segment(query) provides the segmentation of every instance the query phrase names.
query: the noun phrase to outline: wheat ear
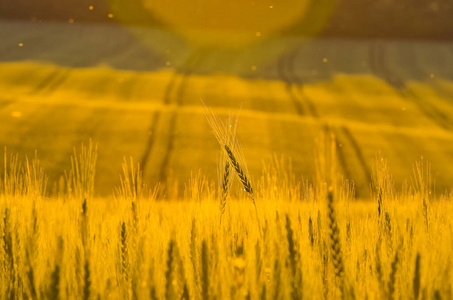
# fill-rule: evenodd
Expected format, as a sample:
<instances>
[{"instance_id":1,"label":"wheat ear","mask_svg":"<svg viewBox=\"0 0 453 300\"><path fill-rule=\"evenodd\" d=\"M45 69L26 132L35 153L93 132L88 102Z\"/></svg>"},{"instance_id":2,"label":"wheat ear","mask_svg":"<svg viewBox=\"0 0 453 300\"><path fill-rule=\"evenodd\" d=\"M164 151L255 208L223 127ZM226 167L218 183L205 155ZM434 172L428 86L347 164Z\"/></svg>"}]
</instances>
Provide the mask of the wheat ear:
<instances>
[{"instance_id":1,"label":"wheat ear","mask_svg":"<svg viewBox=\"0 0 453 300\"><path fill-rule=\"evenodd\" d=\"M252 201L255 208L255 212L260 232L261 235L261 228L258 216L258 213L254 197L253 189L250 182L245 173L241 167L238 161L235 157L233 153L228 145L224 145L224 148L227 153L229 160L235 171L246 192L247 192Z\"/></svg>"},{"instance_id":2,"label":"wheat ear","mask_svg":"<svg viewBox=\"0 0 453 300\"><path fill-rule=\"evenodd\" d=\"M230 169L230 165L228 161L226 161L224 171L222 185L222 193L220 205L220 222L221 224L223 214L225 213L226 206L228 194L229 186Z\"/></svg>"},{"instance_id":3,"label":"wheat ear","mask_svg":"<svg viewBox=\"0 0 453 300\"><path fill-rule=\"evenodd\" d=\"M335 215L333 193L332 191L328 191L328 214L330 231L331 253L333 263L335 271L335 275L340 281L340 289L343 294L344 291L344 280L343 276L344 272L344 266L343 262L341 249L340 240L339 230Z\"/></svg>"},{"instance_id":4,"label":"wheat ear","mask_svg":"<svg viewBox=\"0 0 453 300\"><path fill-rule=\"evenodd\" d=\"M226 145L224 147L228 155L228 157L236 173L244 188L244 189L249 195L252 200L253 203L255 204L253 189L250 182L247 177L240 165L238 161L236 159L233 153L230 148Z\"/></svg>"}]
</instances>

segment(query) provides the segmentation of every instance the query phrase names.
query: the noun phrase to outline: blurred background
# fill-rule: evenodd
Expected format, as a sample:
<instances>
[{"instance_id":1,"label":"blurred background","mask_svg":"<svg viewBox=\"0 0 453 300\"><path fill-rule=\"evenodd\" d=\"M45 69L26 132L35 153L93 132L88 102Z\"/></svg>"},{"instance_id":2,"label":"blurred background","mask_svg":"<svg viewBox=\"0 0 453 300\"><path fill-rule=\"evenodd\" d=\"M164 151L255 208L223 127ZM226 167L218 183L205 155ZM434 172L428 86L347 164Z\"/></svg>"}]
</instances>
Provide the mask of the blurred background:
<instances>
[{"instance_id":1,"label":"blurred background","mask_svg":"<svg viewBox=\"0 0 453 300\"><path fill-rule=\"evenodd\" d=\"M249 10L256 13L262 8L268 8L273 5L276 11L285 6L291 11L301 5L309 6L305 15L301 18L294 20L284 28L284 34L294 35L305 34L317 23L322 23L322 32L317 32L321 36L375 38L414 38L437 39L451 39L453 35L453 3L448 0L419 1L409 0L344 0L296 1L267 1L233 1L229 3L237 3L236 14ZM6 19L31 21L35 22L58 21L90 22L95 23L116 24L119 17L123 24L142 26L170 26L167 21L185 14L189 19L198 20L201 25L206 19L196 11L204 11L204 15L210 15L213 20L217 19L216 10L225 12L225 4L220 1L167 1L139 0L124 1L120 0L42 0L38 1L28 0L3 0L0 4L0 17ZM328 20L319 15L328 13ZM269 24L274 20L268 19ZM175 6L179 12L175 12ZM235 18L239 16L228 16Z\"/></svg>"},{"instance_id":2,"label":"blurred background","mask_svg":"<svg viewBox=\"0 0 453 300\"><path fill-rule=\"evenodd\" d=\"M219 148L204 115L202 100L222 118L231 114L239 114L238 134L250 172L257 183L264 165L277 156L292 159L292 171L298 179L314 180L316 171L315 160L323 136L336 135L337 162L345 179L354 180L359 198L369 198L373 160L379 152L388 159L398 187L411 178L413 164L422 157L431 163L437 193L447 192L453 180L453 168L447 168L453 158L453 4L450 0L427 1L402 0L236 1L70 0L1 0L0 8L0 146L6 146L9 152L32 156L36 149L49 177L49 191L69 167L73 148L90 139L99 144L99 158L96 179L96 189L99 195L108 195L118 185L122 159L131 156L142 165L146 182L178 182L180 191L198 171L210 180L216 180Z\"/></svg>"}]
</instances>

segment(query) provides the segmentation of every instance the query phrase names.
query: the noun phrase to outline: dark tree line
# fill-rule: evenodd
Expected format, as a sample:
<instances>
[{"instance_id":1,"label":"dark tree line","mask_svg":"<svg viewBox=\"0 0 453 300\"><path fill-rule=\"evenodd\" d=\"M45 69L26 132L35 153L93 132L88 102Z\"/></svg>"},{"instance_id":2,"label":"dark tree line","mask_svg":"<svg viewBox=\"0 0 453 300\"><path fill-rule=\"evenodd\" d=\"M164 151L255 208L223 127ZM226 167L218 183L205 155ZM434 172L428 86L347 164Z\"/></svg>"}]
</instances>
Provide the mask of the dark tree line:
<instances>
[{"instance_id":1,"label":"dark tree line","mask_svg":"<svg viewBox=\"0 0 453 300\"><path fill-rule=\"evenodd\" d=\"M322 35L329 36L396 38L420 38L453 39L453 0L436 0L432 1L420 0L338 0L328 13L331 14L327 24L316 24L319 11L328 4L335 0L312 0L311 8L305 19L298 22L286 30L284 34L310 34L310 28L314 28L317 32L319 27L323 27ZM67 21L71 19L77 22L115 22L120 21L127 24L149 26L164 25L144 7L143 0L38 0L0 0L0 18L17 19L22 19L34 21ZM93 5L92 11L88 8Z\"/></svg>"},{"instance_id":2,"label":"dark tree line","mask_svg":"<svg viewBox=\"0 0 453 300\"><path fill-rule=\"evenodd\" d=\"M324 31L324 35L362 37L414 38L453 39L453 1L449 0L436 0L432 1L420 0L339 0L336 8L327 26Z\"/></svg>"}]
</instances>

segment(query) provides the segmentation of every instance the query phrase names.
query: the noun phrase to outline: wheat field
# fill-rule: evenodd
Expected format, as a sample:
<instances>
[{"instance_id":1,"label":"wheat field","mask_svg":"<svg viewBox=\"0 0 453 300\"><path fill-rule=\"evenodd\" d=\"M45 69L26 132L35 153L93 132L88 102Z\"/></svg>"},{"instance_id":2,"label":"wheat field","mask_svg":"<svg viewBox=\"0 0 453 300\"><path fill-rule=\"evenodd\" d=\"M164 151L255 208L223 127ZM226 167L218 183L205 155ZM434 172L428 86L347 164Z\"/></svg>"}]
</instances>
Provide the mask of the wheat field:
<instances>
[{"instance_id":1,"label":"wheat field","mask_svg":"<svg viewBox=\"0 0 453 300\"><path fill-rule=\"evenodd\" d=\"M453 156L452 117L453 74L447 63L453 56L451 41L384 41L337 39L316 39L308 42L293 38L281 38L236 52L180 44L172 35L151 29L88 24L43 24L1 20L0 25L0 103L0 144L7 146L0 161L0 299L388 299L452 299L453 206L450 191L453 172L447 165ZM237 118L227 115L241 113L241 125L237 127ZM213 109L203 108L200 99Z\"/></svg>"},{"instance_id":2,"label":"wheat field","mask_svg":"<svg viewBox=\"0 0 453 300\"><path fill-rule=\"evenodd\" d=\"M45 171L37 156L31 159L8 153L5 148L1 186L0 209L0 296L5 299L451 299L453 282L451 248L453 244L452 220L453 208L450 195L433 194L433 182L429 163L421 159L414 163L412 175L403 186L395 187L387 160L378 154L373 162L372 189L373 200L361 201L354 199L354 181L344 180L336 166L334 137L326 137L316 160L317 178L314 183L297 179L292 173L289 161L276 158L264 169L261 178L247 179L246 163L236 146L231 147L219 164L219 182L196 174L188 184L183 197L171 199L171 186L150 186L143 182L139 166L131 159L124 159L121 183L111 197L97 198L93 191L98 148L92 143L75 149L71 161L72 169L66 173L53 193L46 192L47 181ZM234 145L234 130L220 132L220 141Z\"/></svg>"}]
</instances>

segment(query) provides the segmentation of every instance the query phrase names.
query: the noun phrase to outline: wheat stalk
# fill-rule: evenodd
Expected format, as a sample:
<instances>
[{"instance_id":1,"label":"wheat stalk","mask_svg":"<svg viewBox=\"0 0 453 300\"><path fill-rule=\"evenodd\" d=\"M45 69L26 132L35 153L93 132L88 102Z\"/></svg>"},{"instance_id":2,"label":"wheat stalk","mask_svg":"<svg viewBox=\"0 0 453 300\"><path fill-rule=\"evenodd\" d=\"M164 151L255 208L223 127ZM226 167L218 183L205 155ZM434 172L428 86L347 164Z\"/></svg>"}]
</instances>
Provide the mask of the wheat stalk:
<instances>
[{"instance_id":1,"label":"wheat stalk","mask_svg":"<svg viewBox=\"0 0 453 300\"><path fill-rule=\"evenodd\" d=\"M221 225L222 217L225 212L227 201L228 193L230 185L230 179L229 181L230 173L230 165L228 161L226 161L225 164L223 177L222 186L222 192L220 206L220 223Z\"/></svg>"},{"instance_id":2,"label":"wheat stalk","mask_svg":"<svg viewBox=\"0 0 453 300\"><path fill-rule=\"evenodd\" d=\"M154 259L152 259L150 264L150 268L148 270L148 276L149 294L149 299L153 300L157 300L159 299L157 295L156 286L155 288L154 269L153 267L154 263Z\"/></svg>"},{"instance_id":3,"label":"wheat stalk","mask_svg":"<svg viewBox=\"0 0 453 300\"><path fill-rule=\"evenodd\" d=\"M61 280L60 276L61 276L60 272L63 260L64 242L63 238L60 236L58 239L58 246L56 258L56 262L53 270L51 274L51 283L48 289L48 291L47 295L48 299L56 300L59 299L61 291L60 290Z\"/></svg>"},{"instance_id":4,"label":"wheat stalk","mask_svg":"<svg viewBox=\"0 0 453 300\"><path fill-rule=\"evenodd\" d=\"M413 282L413 286L414 300L418 300L419 296L420 288L420 263L421 257L420 253L417 253L415 265L415 268Z\"/></svg>"},{"instance_id":5,"label":"wheat stalk","mask_svg":"<svg viewBox=\"0 0 453 300\"><path fill-rule=\"evenodd\" d=\"M51 274L51 284L48 291L48 299L55 300L59 299L60 279L60 267L58 263L57 262Z\"/></svg>"},{"instance_id":6,"label":"wheat stalk","mask_svg":"<svg viewBox=\"0 0 453 300\"><path fill-rule=\"evenodd\" d=\"M89 261L86 257L85 259L84 270L84 281L83 298L84 300L88 300L90 297L91 280L90 271L90 266Z\"/></svg>"},{"instance_id":7,"label":"wheat stalk","mask_svg":"<svg viewBox=\"0 0 453 300\"><path fill-rule=\"evenodd\" d=\"M339 230L335 215L334 205L333 192L329 190L328 195L328 213L330 233L331 250L331 254L334 267L335 271L335 275L340 281L340 290L344 293L344 277L343 279L344 271L344 267L341 249Z\"/></svg>"},{"instance_id":8,"label":"wheat stalk","mask_svg":"<svg viewBox=\"0 0 453 300\"><path fill-rule=\"evenodd\" d=\"M264 284L263 283L261 292L260 296L260 300L265 300L267 299L266 294L266 285Z\"/></svg>"},{"instance_id":9,"label":"wheat stalk","mask_svg":"<svg viewBox=\"0 0 453 300\"><path fill-rule=\"evenodd\" d=\"M314 245L314 240L315 242L314 235L313 224L311 216L309 216L308 226L309 230L309 236L308 236L310 243L313 248Z\"/></svg>"},{"instance_id":10,"label":"wheat stalk","mask_svg":"<svg viewBox=\"0 0 453 300\"><path fill-rule=\"evenodd\" d=\"M165 299L173 299L174 294L173 285L172 287L173 280L172 271L174 267L174 265L173 267L174 261L173 250L175 243L172 238L169 243L167 254L168 258L167 261L167 269L165 273L166 282L165 289Z\"/></svg>"},{"instance_id":11,"label":"wheat stalk","mask_svg":"<svg viewBox=\"0 0 453 300\"><path fill-rule=\"evenodd\" d=\"M97 144L95 144L90 140L87 147L82 143L79 155L75 147L73 150L73 156L71 156L71 170L66 176L67 183L69 188L74 194L76 198L81 199L92 199L94 192L95 173L97 158Z\"/></svg>"},{"instance_id":12,"label":"wheat stalk","mask_svg":"<svg viewBox=\"0 0 453 300\"><path fill-rule=\"evenodd\" d=\"M380 236L377 243L376 242L375 257L375 262L376 266L375 268L376 272L376 276L378 280L379 285L381 294L385 291L385 283L383 277L382 265L381 261L380 248L382 242Z\"/></svg>"},{"instance_id":13,"label":"wheat stalk","mask_svg":"<svg viewBox=\"0 0 453 300\"><path fill-rule=\"evenodd\" d=\"M120 237L121 243L120 247L121 261L121 270L125 280L128 281L128 275L129 267L128 258L129 260L128 253L127 232L126 222L122 222L121 227L121 232Z\"/></svg>"},{"instance_id":14,"label":"wheat stalk","mask_svg":"<svg viewBox=\"0 0 453 300\"><path fill-rule=\"evenodd\" d=\"M389 213L387 212L386 211L384 215L385 217L385 223L384 225L386 241L387 251L388 257L390 257L393 252L393 246L392 231L391 218Z\"/></svg>"},{"instance_id":15,"label":"wheat stalk","mask_svg":"<svg viewBox=\"0 0 453 300\"><path fill-rule=\"evenodd\" d=\"M206 240L203 240L202 245L202 253L201 257L202 263L201 270L202 268L202 299L204 300L208 300L209 298L209 275L208 268L209 264L208 253L208 248Z\"/></svg>"},{"instance_id":16,"label":"wheat stalk","mask_svg":"<svg viewBox=\"0 0 453 300\"><path fill-rule=\"evenodd\" d=\"M12 228L13 224L11 218L11 214L10 210L6 206L4 216L4 223L2 236L3 242L2 265L6 268L5 272L9 278L9 283L7 286L8 294L10 295L10 299L14 295L15 291L14 284L16 276L15 268L14 251L13 233Z\"/></svg>"},{"instance_id":17,"label":"wheat stalk","mask_svg":"<svg viewBox=\"0 0 453 300\"><path fill-rule=\"evenodd\" d=\"M399 249L398 249L395 254L394 258L391 264L391 271L389 280L388 285L388 298L389 300L394 299L395 288L396 284L396 275L399 259Z\"/></svg>"},{"instance_id":18,"label":"wheat stalk","mask_svg":"<svg viewBox=\"0 0 453 300\"><path fill-rule=\"evenodd\" d=\"M192 220L190 244L190 256L192 264L194 277L193 275L193 278L194 286L198 287L199 285L199 276L198 265L197 244L197 229L194 217Z\"/></svg>"},{"instance_id":19,"label":"wheat stalk","mask_svg":"<svg viewBox=\"0 0 453 300\"><path fill-rule=\"evenodd\" d=\"M289 257L292 277L291 282L291 299L295 300L302 299L303 294L302 293L302 278L300 269L298 267L299 254L296 248L293 231L291 227L291 223L290 219L288 215L286 215L286 225Z\"/></svg>"},{"instance_id":20,"label":"wheat stalk","mask_svg":"<svg viewBox=\"0 0 453 300\"><path fill-rule=\"evenodd\" d=\"M256 266L255 271L257 283L261 282L260 281L260 278L262 266L261 249L259 241L257 241L255 245L255 254Z\"/></svg>"},{"instance_id":21,"label":"wheat stalk","mask_svg":"<svg viewBox=\"0 0 453 300\"><path fill-rule=\"evenodd\" d=\"M274 264L273 272L273 276L274 288L273 299L276 300L281 298L281 293L280 289L281 283L281 268L278 259L275 259Z\"/></svg>"},{"instance_id":22,"label":"wheat stalk","mask_svg":"<svg viewBox=\"0 0 453 300\"><path fill-rule=\"evenodd\" d=\"M247 176L248 172L247 168L239 143L237 139L236 132L238 117L233 122L231 115L227 123L224 123L210 110L205 106L205 114L216 138L225 152L229 162L233 168L239 180L252 201L254 206L260 234L260 236L262 235L260 223L258 216L258 213L252 186L250 181ZM241 167L240 161L243 162Z\"/></svg>"},{"instance_id":23,"label":"wheat stalk","mask_svg":"<svg viewBox=\"0 0 453 300\"><path fill-rule=\"evenodd\" d=\"M226 145L233 145L239 149L236 134L237 124L238 120L238 116L235 117L230 114L228 118L225 123L220 120L216 115L205 106L205 114L208 121L211 127L216 138L221 146L221 151L222 155L219 164L219 177L220 179L219 186L221 186L220 197L220 224L225 211L229 189L230 189L232 182L230 179L231 172L230 171L230 164L226 154L223 148L225 144Z\"/></svg>"}]
</instances>

